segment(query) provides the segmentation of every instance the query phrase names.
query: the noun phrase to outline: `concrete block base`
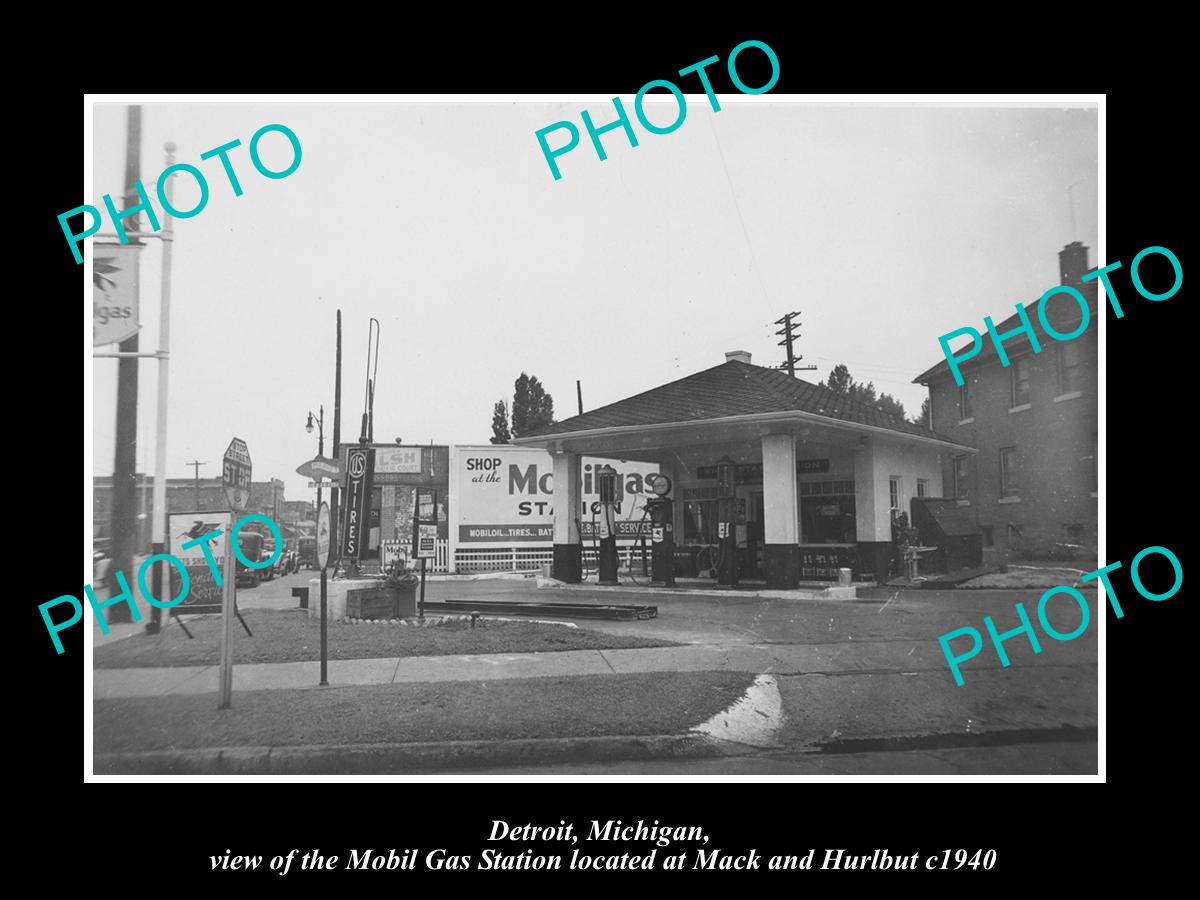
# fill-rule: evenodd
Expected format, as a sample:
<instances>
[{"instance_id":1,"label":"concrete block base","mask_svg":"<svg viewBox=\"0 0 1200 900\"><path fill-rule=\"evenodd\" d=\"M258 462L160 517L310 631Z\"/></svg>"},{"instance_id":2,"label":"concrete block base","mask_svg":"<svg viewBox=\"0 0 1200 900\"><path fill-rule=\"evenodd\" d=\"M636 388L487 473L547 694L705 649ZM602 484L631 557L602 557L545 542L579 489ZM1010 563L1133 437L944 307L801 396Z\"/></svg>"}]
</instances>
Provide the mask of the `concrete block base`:
<instances>
[{"instance_id":1,"label":"concrete block base","mask_svg":"<svg viewBox=\"0 0 1200 900\"><path fill-rule=\"evenodd\" d=\"M559 544L555 543L553 549L553 558L552 575L556 580L568 583L580 583L582 579L582 549L580 544Z\"/></svg>"},{"instance_id":2,"label":"concrete block base","mask_svg":"<svg viewBox=\"0 0 1200 900\"><path fill-rule=\"evenodd\" d=\"M329 621L335 621L346 616L347 594L349 590L364 590L378 588L383 582L379 579L327 579L327 600ZM308 613L310 618L320 619L320 578L310 579Z\"/></svg>"},{"instance_id":3,"label":"concrete block base","mask_svg":"<svg viewBox=\"0 0 1200 900\"><path fill-rule=\"evenodd\" d=\"M800 551L798 546L793 544L764 544L763 551L765 576L769 589L796 589L800 580Z\"/></svg>"}]
</instances>

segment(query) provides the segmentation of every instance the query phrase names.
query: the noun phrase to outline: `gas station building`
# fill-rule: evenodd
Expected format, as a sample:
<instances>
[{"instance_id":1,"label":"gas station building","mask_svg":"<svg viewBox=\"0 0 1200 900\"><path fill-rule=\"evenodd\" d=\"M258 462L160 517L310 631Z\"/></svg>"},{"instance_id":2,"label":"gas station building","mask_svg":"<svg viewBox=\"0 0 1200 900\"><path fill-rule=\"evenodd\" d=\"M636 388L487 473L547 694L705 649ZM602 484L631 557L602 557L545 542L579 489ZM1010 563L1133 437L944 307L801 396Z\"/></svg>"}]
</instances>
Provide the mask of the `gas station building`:
<instances>
[{"instance_id":1,"label":"gas station building","mask_svg":"<svg viewBox=\"0 0 1200 900\"><path fill-rule=\"evenodd\" d=\"M793 589L803 582L837 580L839 568L851 568L855 580L884 580L893 553L892 520L916 498L943 498L943 457L975 452L970 447L832 391L768 368L752 365L749 352L732 351L723 364L547 427L543 432L518 438L513 444L545 448L552 454L555 487L571 495L555 498L553 575L562 582L582 580L580 520L572 513L580 508L580 461L583 456L656 463L673 484L661 521L670 540L674 574L684 578L708 569L719 569L722 584L763 580L771 588Z\"/></svg>"}]
</instances>

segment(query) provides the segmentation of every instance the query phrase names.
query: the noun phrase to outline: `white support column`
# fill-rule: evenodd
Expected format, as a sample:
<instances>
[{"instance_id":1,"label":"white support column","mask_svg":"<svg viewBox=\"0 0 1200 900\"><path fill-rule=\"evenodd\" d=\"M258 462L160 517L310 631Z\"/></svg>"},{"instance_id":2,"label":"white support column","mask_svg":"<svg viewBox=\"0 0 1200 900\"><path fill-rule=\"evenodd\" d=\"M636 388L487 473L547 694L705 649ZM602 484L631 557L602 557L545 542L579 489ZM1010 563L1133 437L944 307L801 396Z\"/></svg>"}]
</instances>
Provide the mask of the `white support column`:
<instances>
[{"instance_id":1,"label":"white support column","mask_svg":"<svg viewBox=\"0 0 1200 900\"><path fill-rule=\"evenodd\" d=\"M763 554L765 575L769 587L789 589L798 586L800 571L799 538L799 516L795 442L795 435L789 434L767 435L762 438L764 539Z\"/></svg>"},{"instance_id":2,"label":"white support column","mask_svg":"<svg viewBox=\"0 0 1200 900\"><path fill-rule=\"evenodd\" d=\"M860 572L872 572L878 582L887 578L891 557L891 535L888 490L888 472L884 471L886 452L882 453L875 439L871 438L854 451L856 532Z\"/></svg>"},{"instance_id":3,"label":"white support column","mask_svg":"<svg viewBox=\"0 0 1200 900\"><path fill-rule=\"evenodd\" d=\"M581 493L581 479L580 458L578 454L561 452L553 455L553 466L554 482L553 490L554 530L554 544L580 544L580 536L577 521L580 515Z\"/></svg>"},{"instance_id":4,"label":"white support column","mask_svg":"<svg viewBox=\"0 0 1200 900\"><path fill-rule=\"evenodd\" d=\"M798 545L798 498L796 468L795 437L790 434L778 435L767 435L762 438L764 520L764 543L768 545L777 544Z\"/></svg>"},{"instance_id":5,"label":"white support column","mask_svg":"<svg viewBox=\"0 0 1200 900\"><path fill-rule=\"evenodd\" d=\"M578 453L558 452L553 455L553 494L554 526L553 575L558 580L570 583L578 583L582 577L582 561L578 520L581 514L581 461Z\"/></svg>"},{"instance_id":6,"label":"white support column","mask_svg":"<svg viewBox=\"0 0 1200 900\"><path fill-rule=\"evenodd\" d=\"M890 541L890 528L884 536L879 534L879 513L877 499L879 484L879 474L876 470L876 457L874 445L868 444L855 450L854 455L856 528L856 537L859 542ZM886 520L886 509L882 515Z\"/></svg>"}]
</instances>

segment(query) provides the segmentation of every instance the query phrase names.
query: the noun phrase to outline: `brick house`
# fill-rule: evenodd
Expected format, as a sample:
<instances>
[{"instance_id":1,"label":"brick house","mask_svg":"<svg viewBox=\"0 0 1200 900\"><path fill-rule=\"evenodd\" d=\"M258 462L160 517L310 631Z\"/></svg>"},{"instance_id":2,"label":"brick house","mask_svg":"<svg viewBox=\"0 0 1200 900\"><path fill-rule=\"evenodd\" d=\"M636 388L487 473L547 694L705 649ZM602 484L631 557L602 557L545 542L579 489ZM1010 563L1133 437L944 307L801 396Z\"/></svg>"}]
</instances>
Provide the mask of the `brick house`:
<instances>
[{"instance_id":1,"label":"brick house","mask_svg":"<svg viewBox=\"0 0 1200 900\"><path fill-rule=\"evenodd\" d=\"M1027 334L1016 335L1003 343L1010 365L1002 366L992 342L985 333L981 354L960 364L964 383L960 388L944 358L913 381L930 389L931 429L980 450L977 455L953 454L943 459L945 494L969 509L980 530L986 562L1025 558L1094 558L1098 539L1098 338L1097 281L1082 282L1081 277L1089 270L1086 247L1075 241L1059 252L1060 284L1073 286L1085 296L1092 319L1080 337L1062 342L1045 333L1037 314L1037 300L1024 307L1042 349L1035 353ZM1068 295L1057 295L1046 304L1047 319L1055 332L1069 333L1079 326L1082 311ZM994 327L1001 335L1022 325L1016 313Z\"/></svg>"}]
</instances>

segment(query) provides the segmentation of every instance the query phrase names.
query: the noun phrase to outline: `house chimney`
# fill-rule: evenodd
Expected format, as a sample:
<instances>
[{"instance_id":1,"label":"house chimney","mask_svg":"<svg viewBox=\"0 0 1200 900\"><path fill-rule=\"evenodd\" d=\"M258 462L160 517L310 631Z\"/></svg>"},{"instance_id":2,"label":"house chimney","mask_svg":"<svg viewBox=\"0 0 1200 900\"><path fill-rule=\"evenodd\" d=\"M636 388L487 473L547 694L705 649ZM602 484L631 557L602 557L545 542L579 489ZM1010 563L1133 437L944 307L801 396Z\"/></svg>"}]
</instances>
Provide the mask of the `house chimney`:
<instances>
[{"instance_id":1,"label":"house chimney","mask_svg":"<svg viewBox=\"0 0 1200 900\"><path fill-rule=\"evenodd\" d=\"M751 353L743 350L734 350L725 353L726 362L736 361L751 365Z\"/></svg>"},{"instance_id":2,"label":"house chimney","mask_svg":"<svg viewBox=\"0 0 1200 900\"><path fill-rule=\"evenodd\" d=\"M1059 254L1061 284L1076 286L1082 284L1082 276L1088 271L1087 256L1087 247L1077 241L1066 245Z\"/></svg>"}]
</instances>

